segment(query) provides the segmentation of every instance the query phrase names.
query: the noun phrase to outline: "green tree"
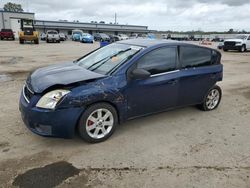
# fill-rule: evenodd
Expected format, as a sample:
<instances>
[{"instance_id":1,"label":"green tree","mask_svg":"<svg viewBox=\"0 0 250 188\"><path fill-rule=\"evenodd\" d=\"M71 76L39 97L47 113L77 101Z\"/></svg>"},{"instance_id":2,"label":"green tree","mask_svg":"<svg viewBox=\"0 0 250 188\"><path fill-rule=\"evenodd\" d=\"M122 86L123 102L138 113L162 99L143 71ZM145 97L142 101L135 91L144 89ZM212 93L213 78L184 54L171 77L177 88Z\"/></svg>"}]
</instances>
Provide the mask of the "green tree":
<instances>
[{"instance_id":1,"label":"green tree","mask_svg":"<svg viewBox=\"0 0 250 188\"><path fill-rule=\"evenodd\" d=\"M230 28L232 29L229 29L228 33L234 33L234 29Z\"/></svg>"},{"instance_id":2,"label":"green tree","mask_svg":"<svg viewBox=\"0 0 250 188\"><path fill-rule=\"evenodd\" d=\"M19 12L23 12L24 10L22 8L21 4L18 4L9 2L5 4L3 8L4 10L4 11Z\"/></svg>"}]
</instances>

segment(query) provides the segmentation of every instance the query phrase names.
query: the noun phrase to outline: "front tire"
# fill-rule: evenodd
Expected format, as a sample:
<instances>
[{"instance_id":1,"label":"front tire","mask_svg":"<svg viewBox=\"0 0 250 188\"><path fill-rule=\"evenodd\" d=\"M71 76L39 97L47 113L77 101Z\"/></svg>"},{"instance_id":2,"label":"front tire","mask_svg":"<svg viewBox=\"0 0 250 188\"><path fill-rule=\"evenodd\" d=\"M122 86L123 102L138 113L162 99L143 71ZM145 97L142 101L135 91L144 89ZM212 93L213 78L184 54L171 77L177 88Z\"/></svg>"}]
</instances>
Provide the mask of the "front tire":
<instances>
[{"instance_id":1,"label":"front tire","mask_svg":"<svg viewBox=\"0 0 250 188\"><path fill-rule=\"evenodd\" d=\"M243 52L242 53L246 51L246 47L247 46L243 45L242 46L239 50L239 52Z\"/></svg>"},{"instance_id":2,"label":"front tire","mask_svg":"<svg viewBox=\"0 0 250 188\"><path fill-rule=\"evenodd\" d=\"M97 143L102 142L108 139L113 133L118 123L118 119L117 112L115 108L109 104L105 103L98 103L89 107L82 115L79 121L78 126L78 130L80 135L86 142L93 143Z\"/></svg>"},{"instance_id":3,"label":"front tire","mask_svg":"<svg viewBox=\"0 0 250 188\"><path fill-rule=\"evenodd\" d=\"M23 39L19 39L19 43L22 44L24 44L24 40Z\"/></svg>"},{"instance_id":4,"label":"front tire","mask_svg":"<svg viewBox=\"0 0 250 188\"><path fill-rule=\"evenodd\" d=\"M216 85L212 88L211 88L205 98L203 103L197 106L202 110L205 111L210 111L215 109L219 106L221 99L222 95L222 91L220 87Z\"/></svg>"}]
</instances>

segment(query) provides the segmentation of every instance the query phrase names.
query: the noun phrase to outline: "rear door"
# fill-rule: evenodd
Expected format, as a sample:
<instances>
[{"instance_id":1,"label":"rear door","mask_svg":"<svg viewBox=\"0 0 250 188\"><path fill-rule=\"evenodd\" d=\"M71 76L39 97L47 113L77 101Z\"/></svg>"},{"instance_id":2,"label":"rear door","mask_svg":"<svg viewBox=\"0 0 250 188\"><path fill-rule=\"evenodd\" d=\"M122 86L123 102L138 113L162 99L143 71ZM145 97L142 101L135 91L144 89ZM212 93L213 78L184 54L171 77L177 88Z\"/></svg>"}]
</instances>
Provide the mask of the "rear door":
<instances>
[{"instance_id":1,"label":"rear door","mask_svg":"<svg viewBox=\"0 0 250 188\"><path fill-rule=\"evenodd\" d=\"M201 103L210 88L214 86L216 82L222 79L222 66L220 63L220 54L217 52L211 49L193 46L187 46L180 46L179 50L180 54L180 83L179 96L178 105L183 106Z\"/></svg>"}]
</instances>

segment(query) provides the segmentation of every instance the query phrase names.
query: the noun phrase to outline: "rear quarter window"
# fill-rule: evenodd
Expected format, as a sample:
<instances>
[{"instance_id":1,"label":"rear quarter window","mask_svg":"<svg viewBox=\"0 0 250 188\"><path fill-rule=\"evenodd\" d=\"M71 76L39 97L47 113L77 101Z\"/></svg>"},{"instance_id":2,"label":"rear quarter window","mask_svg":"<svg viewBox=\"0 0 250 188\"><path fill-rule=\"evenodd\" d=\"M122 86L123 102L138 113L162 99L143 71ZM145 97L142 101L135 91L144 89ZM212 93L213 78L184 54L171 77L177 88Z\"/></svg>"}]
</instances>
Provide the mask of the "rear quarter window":
<instances>
[{"instance_id":1,"label":"rear quarter window","mask_svg":"<svg viewBox=\"0 0 250 188\"><path fill-rule=\"evenodd\" d=\"M180 52L181 68L188 68L197 67L208 66L212 64L213 64L212 61L213 60L212 55L212 50L204 48L196 47L185 46L181 46L180 48Z\"/></svg>"}]
</instances>

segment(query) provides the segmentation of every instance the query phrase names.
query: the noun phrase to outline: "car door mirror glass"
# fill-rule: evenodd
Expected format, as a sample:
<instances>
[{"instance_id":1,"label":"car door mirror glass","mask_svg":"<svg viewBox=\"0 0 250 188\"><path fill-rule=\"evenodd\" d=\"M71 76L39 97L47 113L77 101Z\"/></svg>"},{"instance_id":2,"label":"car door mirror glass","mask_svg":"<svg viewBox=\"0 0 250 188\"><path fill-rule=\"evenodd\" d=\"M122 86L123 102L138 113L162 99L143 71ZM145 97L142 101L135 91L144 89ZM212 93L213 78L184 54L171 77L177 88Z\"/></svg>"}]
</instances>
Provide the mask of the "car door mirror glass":
<instances>
[{"instance_id":1,"label":"car door mirror glass","mask_svg":"<svg viewBox=\"0 0 250 188\"><path fill-rule=\"evenodd\" d=\"M130 75L132 79L146 79L150 77L151 76L150 72L147 72L149 71L142 69L137 69L139 68L135 69L131 72L131 75Z\"/></svg>"}]
</instances>

